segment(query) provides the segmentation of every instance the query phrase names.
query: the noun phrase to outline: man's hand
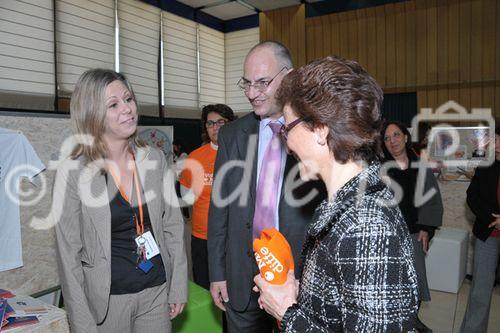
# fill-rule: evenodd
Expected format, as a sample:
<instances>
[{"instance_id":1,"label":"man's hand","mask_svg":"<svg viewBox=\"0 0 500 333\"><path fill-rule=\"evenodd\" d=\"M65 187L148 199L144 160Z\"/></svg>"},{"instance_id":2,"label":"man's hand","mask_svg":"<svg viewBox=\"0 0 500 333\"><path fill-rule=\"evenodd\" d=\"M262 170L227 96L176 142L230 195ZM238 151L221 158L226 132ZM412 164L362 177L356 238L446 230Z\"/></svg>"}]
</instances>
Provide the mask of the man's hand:
<instances>
[{"instance_id":1,"label":"man's hand","mask_svg":"<svg viewBox=\"0 0 500 333\"><path fill-rule=\"evenodd\" d=\"M211 282L210 285L210 292L215 305L223 311L225 311L225 308L224 303L229 301L229 299L227 289L227 285L226 281L219 281L215 282Z\"/></svg>"},{"instance_id":2,"label":"man's hand","mask_svg":"<svg viewBox=\"0 0 500 333\"><path fill-rule=\"evenodd\" d=\"M493 217L495 217L495 221L491 222L488 227L490 228L494 227L496 230L500 230L500 214L492 214Z\"/></svg>"},{"instance_id":3,"label":"man's hand","mask_svg":"<svg viewBox=\"0 0 500 333\"><path fill-rule=\"evenodd\" d=\"M422 248L424 253L427 254L429 246L429 235L427 231L425 231L421 230L418 235L418 236L417 240L422 243Z\"/></svg>"},{"instance_id":4,"label":"man's hand","mask_svg":"<svg viewBox=\"0 0 500 333\"><path fill-rule=\"evenodd\" d=\"M176 304L169 304L169 313L170 319L173 319L183 311L185 304L183 303L179 303L181 304L174 303Z\"/></svg>"}]
</instances>

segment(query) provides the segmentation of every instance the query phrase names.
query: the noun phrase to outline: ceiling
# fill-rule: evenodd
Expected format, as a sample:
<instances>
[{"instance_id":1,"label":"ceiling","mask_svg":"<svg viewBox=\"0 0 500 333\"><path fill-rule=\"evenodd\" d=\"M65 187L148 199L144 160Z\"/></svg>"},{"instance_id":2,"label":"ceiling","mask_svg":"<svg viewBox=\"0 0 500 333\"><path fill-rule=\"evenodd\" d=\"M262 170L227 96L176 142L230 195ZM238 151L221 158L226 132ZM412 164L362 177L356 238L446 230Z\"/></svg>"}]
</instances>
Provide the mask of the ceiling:
<instances>
[{"instance_id":1,"label":"ceiling","mask_svg":"<svg viewBox=\"0 0 500 333\"><path fill-rule=\"evenodd\" d=\"M225 21L256 14L260 11L265 11L292 6L301 4L304 1L298 0L176 0L195 9L199 9L204 12ZM309 3L314 3L324 0L305 0Z\"/></svg>"}]
</instances>

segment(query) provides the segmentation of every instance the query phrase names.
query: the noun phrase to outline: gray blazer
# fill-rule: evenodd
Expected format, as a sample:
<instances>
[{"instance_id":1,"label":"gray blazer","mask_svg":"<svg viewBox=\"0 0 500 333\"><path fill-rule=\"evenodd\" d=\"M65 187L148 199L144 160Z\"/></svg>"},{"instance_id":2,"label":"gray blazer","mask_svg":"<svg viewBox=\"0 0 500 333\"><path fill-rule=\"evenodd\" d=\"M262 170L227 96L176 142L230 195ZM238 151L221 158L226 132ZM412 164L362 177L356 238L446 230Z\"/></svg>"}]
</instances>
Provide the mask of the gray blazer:
<instances>
[{"instance_id":1,"label":"gray blazer","mask_svg":"<svg viewBox=\"0 0 500 333\"><path fill-rule=\"evenodd\" d=\"M214 191L220 188L221 197L226 198L234 193L241 193L242 197L247 199L242 202L238 199L227 205L220 207L214 204L214 192L212 192L212 200L209 211L208 224L208 237L209 273L211 282L226 280L231 306L237 311L244 311L249 303L253 282L253 278L258 272L252 246L253 236L253 219L254 215L257 173L257 162L259 119L252 113L222 127L218 135L218 150L215 166ZM300 276L301 249L305 236L306 226L310 223L315 208L326 196L326 191L323 184L317 181L304 183L300 181L298 172L292 173L297 162L292 156L288 155L286 162L279 206L279 227L280 231L290 243L295 261L295 268L296 277ZM232 167L224 176L220 171L225 169L224 165L229 161L249 161L249 165ZM312 194L317 193L314 197L298 207L293 206L287 196L298 200ZM295 187L286 179L290 176L295 182Z\"/></svg>"},{"instance_id":2,"label":"gray blazer","mask_svg":"<svg viewBox=\"0 0 500 333\"><path fill-rule=\"evenodd\" d=\"M75 160L67 159L58 167L53 194L53 211L57 242L60 277L63 294L71 325L72 332L97 332L96 325L104 321L109 304L111 273L111 215L105 178L96 165L84 166L83 157ZM164 156L159 150L149 147L136 149L136 163L140 180L148 207L153 231L160 250L165 269L168 289L168 303L187 303L187 263L183 237L184 223L179 209L173 181L173 172L169 170ZM90 193L98 198L88 199Z\"/></svg>"}]
</instances>

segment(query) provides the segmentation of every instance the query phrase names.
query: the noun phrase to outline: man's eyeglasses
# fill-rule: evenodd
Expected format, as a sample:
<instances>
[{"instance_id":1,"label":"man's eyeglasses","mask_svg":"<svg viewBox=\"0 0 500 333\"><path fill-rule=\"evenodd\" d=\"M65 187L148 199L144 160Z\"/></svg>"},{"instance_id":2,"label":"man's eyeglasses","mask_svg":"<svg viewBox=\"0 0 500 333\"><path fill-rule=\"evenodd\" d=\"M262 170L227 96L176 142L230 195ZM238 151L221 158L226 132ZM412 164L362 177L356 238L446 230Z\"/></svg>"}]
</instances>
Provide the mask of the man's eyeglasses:
<instances>
[{"instance_id":1,"label":"man's eyeglasses","mask_svg":"<svg viewBox=\"0 0 500 333\"><path fill-rule=\"evenodd\" d=\"M280 130L280 133L282 137L286 142L288 138L288 133L296 126L300 123L306 119L304 118L297 118L297 119L293 121L287 125L283 125Z\"/></svg>"},{"instance_id":2,"label":"man's eyeglasses","mask_svg":"<svg viewBox=\"0 0 500 333\"><path fill-rule=\"evenodd\" d=\"M226 124L227 122L227 120L223 119L219 119L215 121L210 120L206 121L206 126L209 128L213 127L214 125L218 125L220 127Z\"/></svg>"},{"instance_id":3,"label":"man's eyeglasses","mask_svg":"<svg viewBox=\"0 0 500 333\"><path fill-rule=\"evenodd\" d=\"M285 70L289 69L285 66L272 78L269 80L261 80L257 81L252 84L251 81L249 81L242 77L238 82L237 85L239 88L246 92L250 90L250 87L254 86L253 87L260 92L264 92L278 75L284 70Z\"/></svg>"}]
</instances>

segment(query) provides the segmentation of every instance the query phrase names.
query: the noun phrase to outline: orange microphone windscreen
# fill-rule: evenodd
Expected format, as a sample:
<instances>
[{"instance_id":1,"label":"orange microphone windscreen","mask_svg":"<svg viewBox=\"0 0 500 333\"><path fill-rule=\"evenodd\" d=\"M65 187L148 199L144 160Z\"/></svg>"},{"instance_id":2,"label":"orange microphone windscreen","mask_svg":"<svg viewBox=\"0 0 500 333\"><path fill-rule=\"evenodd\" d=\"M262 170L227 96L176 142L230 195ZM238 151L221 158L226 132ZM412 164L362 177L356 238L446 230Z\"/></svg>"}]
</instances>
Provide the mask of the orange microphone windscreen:
<instances>
[{"instance_id":1,"label":"orange microphone windscreen","mask_svg":"<svg viewBox=\"0 0 500 333\"><path fill-rule=\"evenodd\" d=\"M273 229L264 229L261 233L261 237L258 239L254 239L253 246L255 256L262 278L273 284L284 284L286 281L288 272L290 269L294 270L294 263L293 256L290 245L284 236L276 229L272 228Z\"/></svg>"}]
</instances>

